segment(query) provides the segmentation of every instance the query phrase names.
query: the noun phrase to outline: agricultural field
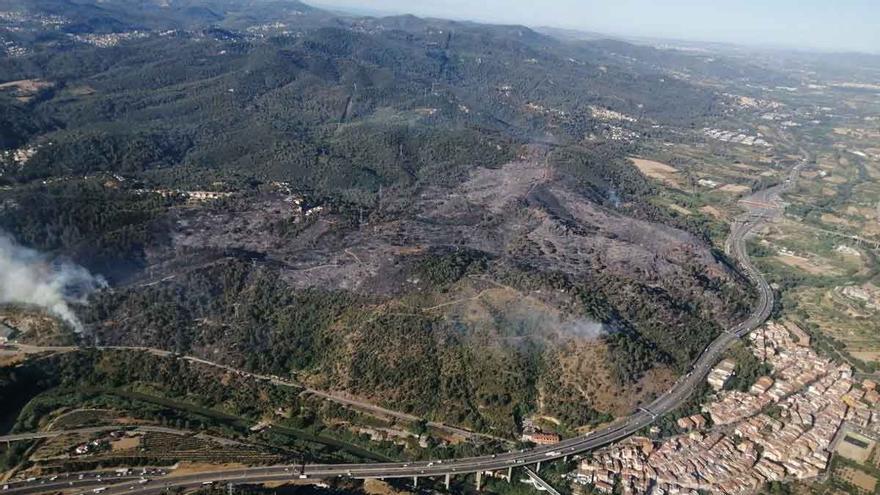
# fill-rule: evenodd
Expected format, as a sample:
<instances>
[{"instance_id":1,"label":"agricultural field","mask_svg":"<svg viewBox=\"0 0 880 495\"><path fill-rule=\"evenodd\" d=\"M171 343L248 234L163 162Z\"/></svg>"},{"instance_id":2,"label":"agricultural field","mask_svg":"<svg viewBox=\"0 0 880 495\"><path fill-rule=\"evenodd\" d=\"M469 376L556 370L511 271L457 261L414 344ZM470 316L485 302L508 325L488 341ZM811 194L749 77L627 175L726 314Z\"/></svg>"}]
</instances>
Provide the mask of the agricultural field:
<instances>
[{"instance_id":1,"label":"agricultural field","mask_svg":"<svg viewBox=\"0 0 880 495\"><path fill-rule=\"evenodd\" d=\"M700 226L716 246L722 246L730 223L742 211L737 203L756 189L782 182L789 167L800 158L797 151L781 143L771 148L740 145L707 139L701 134L696 144L689 139L678 142L655 142L645 145L638 156L631 156L629 160L635 168L658 185L660 192L651 198L651 204L667 210L687 223ZM747 126L742 120L736 120L729 125Z\"/></svg>"},{"instance_id":2,"label":"agricultural field","mask_svg":"<svg viewBox=\"0 0 880 495\"><path fill-rule=\"evenodd\" d=\"M794 92L777 88L729 88L731 109L717 129L694 130L699 139L671 139L645 147L630 158L632 165L662 189L651 202L684 218L709 225L713 243L720 246L731 220L742 211L737 203L759 186L784 183L788 169L795 163L805 163L797 182L784 194L785 213L750 239L750 249L757 264L779 292L780 305L777 311L810 331L817 348L839 360L853 364L862 373L872 373L880 367L880 162L878 118L880 106L868 91L848 86L835 85ZM769 146L745 146L720 131L724 129L762 138Z\"/></svg>"},{"instance_id":3,"label":"agricultural field","mask_svg":"<svg viewBox=\"0 0 880 495\"><path fill-rule=\"evenodd\" d=\"M869 144L856 137L864 135L855 128L845 134L838 128L832 131L836 139L842 141L838 148L823 148L816 155L815 165L807 169L790 195L785 220L771 227L763 239L764 265L775 274L778 283L792 288L783 292L783 305L818 336L832 354L851 363L864 372L873 372L880 361L880 282L877 247L880 243L880 157L860 151Z\"/></svg>"},{"instance_id":4,"label":"agricultural field","mask_svg":"<svg viewBox=\"0 0 880 495\"><path fill-rule=\"evenodd\" d=\"M811 483L799 483L791 486L791 493L818 495L839 495L847 494L870 495L878 493L880 474L880 469L872 462L859 463L835 454L832 466L827 475Z\"/></svg>"}]
</instances>

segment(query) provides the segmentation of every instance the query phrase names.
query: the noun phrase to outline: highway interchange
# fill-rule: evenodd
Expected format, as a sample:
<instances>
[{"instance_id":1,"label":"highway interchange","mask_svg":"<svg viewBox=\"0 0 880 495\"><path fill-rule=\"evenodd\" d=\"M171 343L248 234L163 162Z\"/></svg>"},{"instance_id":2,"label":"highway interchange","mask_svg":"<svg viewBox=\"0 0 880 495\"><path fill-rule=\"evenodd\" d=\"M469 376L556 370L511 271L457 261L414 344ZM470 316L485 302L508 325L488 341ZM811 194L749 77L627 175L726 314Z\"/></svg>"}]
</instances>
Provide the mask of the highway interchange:
<instances>
[{"instance_id":1,"label":"highway interchange","mask_svg":"<svg viewBox=\"0 0 880 495\"><path fill-rule=\"evenodd\" d=\"M691 371L677 381L672 388L633 414L584 436L568 439L554 445L477 457L413 462L318 465L283 465L264 467L253 467L182 475L154 476L115 479L105 490L97 488L106 495L117 495L125 493L154 494L170 489L190 489L213 483L230 483L237 484L287 481L305 478L327 478L344 476L354 478L406 478L435 477L448 480L447 475L452 476L493 471L506 471L511 468L537 464L596 449L620 440L651 424L660 416L672 411L684 402L702 382L710 370L732 343L760 325L770 316L774 303L774 294L768 283L752 264L747 255L745 241L747 235L771 217L778 214L779 195L795 181L803 163L793 168L786 183L757 192L744 202L749 211L733 223L725 248L728 255L737 261L758 292L757 305L746 319L719 335L696 360ZM30 495L52 491L51 485L36 485L32 483L11 484L4 494Z\"/></svg>"}]
</instances>

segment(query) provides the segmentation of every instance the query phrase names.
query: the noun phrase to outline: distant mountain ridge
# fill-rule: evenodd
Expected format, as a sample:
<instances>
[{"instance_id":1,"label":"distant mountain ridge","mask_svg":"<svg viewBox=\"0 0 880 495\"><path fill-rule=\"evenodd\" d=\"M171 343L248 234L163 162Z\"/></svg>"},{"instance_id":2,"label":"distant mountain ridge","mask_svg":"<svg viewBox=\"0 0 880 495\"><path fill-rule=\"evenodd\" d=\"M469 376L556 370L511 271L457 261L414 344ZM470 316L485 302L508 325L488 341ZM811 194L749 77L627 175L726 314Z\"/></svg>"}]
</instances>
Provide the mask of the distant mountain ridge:
<instances>
[{"instance_id":1,"label":"distant mountain ridge","mask_svg":"<svg viewBox=\"0 0 880 495\"><path fill-rule=\"evenodd\" d=\"M70 19L80 32L90 28L97 32L114 32L127 29L192 29L208 27L215 24L252 22L256 23L280 19L292 19L306 15L321 17L329 15L296 0L9 0L8 10L20 9L29 12L37 12L62 16Z\"/></svg>"}]
</instances>

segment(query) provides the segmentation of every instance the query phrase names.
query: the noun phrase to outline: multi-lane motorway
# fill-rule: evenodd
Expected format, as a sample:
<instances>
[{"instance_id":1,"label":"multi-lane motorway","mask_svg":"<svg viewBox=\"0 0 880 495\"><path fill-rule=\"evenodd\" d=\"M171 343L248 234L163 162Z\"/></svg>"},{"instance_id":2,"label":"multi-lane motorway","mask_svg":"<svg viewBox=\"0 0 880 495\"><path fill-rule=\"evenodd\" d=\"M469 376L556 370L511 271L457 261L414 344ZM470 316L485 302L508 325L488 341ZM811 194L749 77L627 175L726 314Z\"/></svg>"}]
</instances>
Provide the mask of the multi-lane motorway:
<instances>
[{"instance_id":1,"label":"multi-lane motorway","mask_svg":"<svg viewBox=\"0 0 880 495\"><path fill-rule=\"evenodd\" d=\"M745 243L746 236L769 217L778 214L779 194L794 182L800 169L799 165L793 169L786 183L755 193L747 203L749 211L734 223L725 246L728 255L738 262L746 275L756 287L758 294L756 306L746 319L724 332L705 349L695 362L690 372L678 380L671 389L637 412L610 425L587 435L562 441L555 445L478 457L404 463L374 463L339 465L287 465L246 468L175 476L151 477L112 484L104 493L108 495L127 493L151 494L178 488L189 489L212 483L257 483L291 480L302 478L323 478L345 476L356 478L407 478L430 477L445 478L463 474L505 470L516 467L536 464L595 449L620 440L651 424L657 417L672 411L686 400L705 378L711 368L732 343L763 323L770 316L774 302L773 290L747 257Z\"/></svg>"},{"instance_id":2,"label":"multi-lane motorway","mask_svg":"<svg viewBox=\"0 0 880 495\"><path fill-rule=\"evenodd\" d=\"M132 469L130 473L123 474L115 471L104 470L79 473L71 473L48 476L43 478L31 478L26 480L6 483L0 483L3 495L33 495L43 493L58 493L64 491L76 491L97 488L111 484L140 480L142 476L161 476L165 474L165 470L152 469L148 470Z\"/></svg>"}]
</instances>

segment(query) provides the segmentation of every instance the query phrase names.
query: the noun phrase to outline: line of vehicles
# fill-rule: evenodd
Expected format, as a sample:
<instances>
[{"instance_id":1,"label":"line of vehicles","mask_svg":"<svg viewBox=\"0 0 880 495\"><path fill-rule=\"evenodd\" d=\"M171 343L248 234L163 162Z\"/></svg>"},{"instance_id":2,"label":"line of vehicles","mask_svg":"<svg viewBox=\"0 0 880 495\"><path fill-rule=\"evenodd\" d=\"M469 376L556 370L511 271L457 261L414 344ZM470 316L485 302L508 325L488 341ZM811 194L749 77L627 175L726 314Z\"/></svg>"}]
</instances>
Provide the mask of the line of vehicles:
<instances>
[{"instance_id":1,"label":"line of vehicles","mask_svg":"<svg viewBox=\"0 0 880 495\"><path fill-rule=\"evenodd\" d=\"M109 487L101 486L89 490L87 485L102 483L112 484L122 482L137 482L142 485L150 481L149 476L164 476L168 472L164 469L144 467L140 469L121 468L110 471L104 471L81 473L65 473L52 475L48 477L29 477L21 481L5 483L0 487L0 491L33 493L35 489L54 490L58 491L78 486L83 488L85 492L100 493Z\"/></svg>"}]
</instances>

